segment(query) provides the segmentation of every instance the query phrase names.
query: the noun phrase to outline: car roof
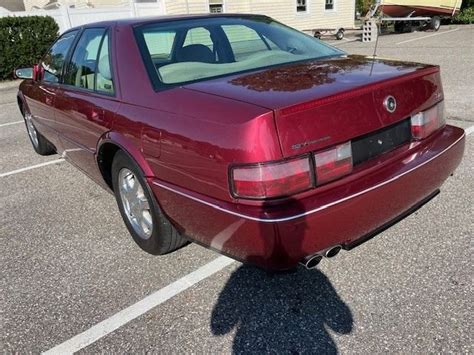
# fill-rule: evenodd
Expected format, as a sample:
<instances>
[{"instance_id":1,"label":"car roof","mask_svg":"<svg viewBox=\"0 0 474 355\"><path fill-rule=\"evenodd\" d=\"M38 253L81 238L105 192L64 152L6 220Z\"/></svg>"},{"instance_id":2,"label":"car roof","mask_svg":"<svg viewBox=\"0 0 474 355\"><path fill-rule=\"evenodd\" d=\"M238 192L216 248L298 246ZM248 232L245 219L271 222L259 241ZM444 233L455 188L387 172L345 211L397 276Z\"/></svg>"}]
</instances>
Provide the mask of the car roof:
<instances>
[{"instance_id":1,"label":"car roof","mask_svg":"<svg viewBox=\"0 0 474 355\"><path fill-rule=\"evenodd\" d=\"M166 22L174 20L187 20L211 18L241 17L247 18L264 17L268 17L264 15L233 13L227 13L225 14L199 14L171 15L163 16L145 17L131 18L111 20L96 22L86 24L72 28L67 31L75 30L83 28L99 27L122 26L137 26L152 23Z\"/></svg>"}]
</instances>

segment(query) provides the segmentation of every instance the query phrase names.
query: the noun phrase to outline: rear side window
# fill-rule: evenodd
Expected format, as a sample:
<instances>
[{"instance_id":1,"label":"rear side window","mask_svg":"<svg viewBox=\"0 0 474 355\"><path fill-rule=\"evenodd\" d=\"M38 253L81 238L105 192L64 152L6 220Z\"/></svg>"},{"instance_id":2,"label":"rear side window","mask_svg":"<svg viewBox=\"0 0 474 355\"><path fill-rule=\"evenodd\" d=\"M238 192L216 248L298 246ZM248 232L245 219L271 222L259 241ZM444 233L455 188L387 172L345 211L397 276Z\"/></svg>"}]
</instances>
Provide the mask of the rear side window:
<instances>
[{"instance_id":1,"label":"rear side window","mask_svg":"<svg viewBox=\"0 0 474 355\"><path fill-rule=\"evenodd\" d=\"M110 63L109 44L109 36L107 33L103 38L100 51L98 57L97 69L96 80L96 85L95 87L97 91L109 94L114 94L114 89L112 72Z\"/></svg>"},{"instance_id":2,"label":"rear side window","mask_svg":"<svg viewBox=\"0 0 474 355\"><path fill-rule=\"evenodd\" d=\"M97 59L101 42L105 32L104 28L85 29L75 48L65 76L64 83L66 84L85 89L94 90L95 76L97 65Z\"/></svg>"},{"instance_id":3,"label":"rear side window","mask_svg":"<svg viewBox=\"0 0 474 355\"><path fill-rule=\"evenodd\" d=\"M74 41L75 36L77 35L78 31L73 31L66 33L62 36L55 42L41 61L41 65L44 71L42 81L55 83L59 82L63 66L67 55Z\"/></svg>"},{"instance_id":4,"label":"rear side window","mask_svg":"<svg viewBox=\"0 0 474 355\"><path fill-rule=\"evenodd\" d=\"M74 50L65 75L64 82L65 84L88 90L93 90L104 93L113 94L114 90L112 74L110 63L109 46L109 36L105 28L92 28L84 30Z\"/></svg>"}]
</instances>

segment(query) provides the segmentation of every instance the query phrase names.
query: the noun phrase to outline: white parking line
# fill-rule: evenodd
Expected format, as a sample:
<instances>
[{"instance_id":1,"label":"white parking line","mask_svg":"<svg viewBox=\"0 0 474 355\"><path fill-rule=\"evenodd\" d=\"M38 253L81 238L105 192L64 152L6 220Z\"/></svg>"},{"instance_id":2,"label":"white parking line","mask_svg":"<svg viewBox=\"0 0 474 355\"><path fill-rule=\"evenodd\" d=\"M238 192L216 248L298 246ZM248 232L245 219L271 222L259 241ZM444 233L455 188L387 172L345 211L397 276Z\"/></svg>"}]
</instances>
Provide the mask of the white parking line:
<instances>
[{"instance_id":1,"label":"white parking line","mask_svg":"<svg viewBox=\"0 0 474 355\"><path fill-rule=\"evenodd\" d=\"M444 32L439 32L429 35L421 37L411 39L403 41L396 43L396 45L402 44L414 41L420 40L431 37L439 35L441 35L453 32L459 30L459 28L455 28L455 29Z\"/></svg>"},{"instance_id":2,"label":"white parking line","mask_svg":"<svg viewBox=\"0 0 474 355\"><path fill-rule=\"evenodd\" d=\"M474 126L470 126L472 127L469 127L465 129L465 134L468 135L472 134L474 131Z\"/></svg>"},{"instance_id":3,"label":"white parking line","mask_svg":"<svg viewBox=\"0 0 474 355\"><path fill-rule=\"evenodd\" d=\"M38 164L19 169L4 173L0 174L0 178L20 173L26 171L30 170L49 165L54 164L60 163L66 161L63 159L56 159L58 160L54 160Z\"/></svg>"},{"instance_id":4,"label":"white parking line","mask_svg":"<svg viewBox=\"0 0 474 355\"><path fill-rule=\"evenodd\" d=\"M0 123L0 127L9 126L9 125L13 125L25 122L22 119L21 121L17 121L1 124Z\"/></svg>"},{"instance_id":5,"label":"white parking line","mask_svg":"<svg viewBox=\"0 0 474 355\"><path fill-rule=\"evenodd\" d=\"M46 354L71 354L82 349L91 344L129 322L133 320L166 301L226 267L234 262L234 260L224 256L220 256L207 264L194 271L132 305L119 312L59 345L43 353Z\"/></svg>"}]
</instances>

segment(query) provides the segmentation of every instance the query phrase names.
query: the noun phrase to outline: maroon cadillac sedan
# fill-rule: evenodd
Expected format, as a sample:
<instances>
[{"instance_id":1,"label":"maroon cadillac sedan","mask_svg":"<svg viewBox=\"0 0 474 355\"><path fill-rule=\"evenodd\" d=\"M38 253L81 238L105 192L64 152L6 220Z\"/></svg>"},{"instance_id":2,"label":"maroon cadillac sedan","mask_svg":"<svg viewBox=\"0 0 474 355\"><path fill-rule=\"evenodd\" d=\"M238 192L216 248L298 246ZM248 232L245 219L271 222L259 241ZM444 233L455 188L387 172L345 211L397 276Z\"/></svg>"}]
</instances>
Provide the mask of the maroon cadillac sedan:
<instances>
[{"instance_id":1,"label":"maroon cadillac sedan","mask_svg":"<svg viewBox=\"0 0 474 355\"><path fill-rule=\"evenodd\" d=\"M342 249L349 250L400 220L431 199L460 162L464 148L464 130L445 124L443 93L438 66L350 55L264 16L226 14L126 20L91 24L67 31L53 44L37 66L16 70L17 77L24 78L18 93L18 102L32 144L36 152L43 155L58 153L91 178L114 194L124 221L135 242L144 250L153 254L168 253L192 241L237 259L269 269L283 270L293 268L300 262L312 269L324 257L332 257Z\"/></svg>"}]
</instances>

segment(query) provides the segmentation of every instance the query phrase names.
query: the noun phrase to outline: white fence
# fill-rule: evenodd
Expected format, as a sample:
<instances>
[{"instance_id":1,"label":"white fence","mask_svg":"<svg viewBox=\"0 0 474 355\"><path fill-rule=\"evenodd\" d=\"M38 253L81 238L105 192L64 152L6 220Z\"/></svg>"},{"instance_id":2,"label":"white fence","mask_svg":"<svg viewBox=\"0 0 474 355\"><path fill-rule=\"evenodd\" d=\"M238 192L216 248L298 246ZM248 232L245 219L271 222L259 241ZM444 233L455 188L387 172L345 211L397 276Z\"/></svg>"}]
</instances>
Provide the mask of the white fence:
<instances>
[{"instance_id":1,"label":"white fence","mask_svg":"<svg viewBox=\"0 0 474 355\"><path fill-rule=\"evenodd\" d=\"M9 16L52 16L58 24L61 33L70 28L93 22L136 17L165 15L166 11L163 0L158 0L157 2L151 3L134 3L127 6L115 7L91 8L84 8L80 9L70 8L63 6L61 8L53 10L39 10L5 13L0 13L0 17Z\"/></svg>"}]
</instances>

